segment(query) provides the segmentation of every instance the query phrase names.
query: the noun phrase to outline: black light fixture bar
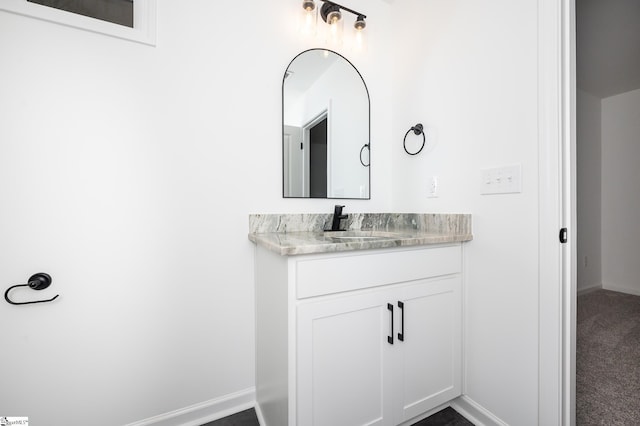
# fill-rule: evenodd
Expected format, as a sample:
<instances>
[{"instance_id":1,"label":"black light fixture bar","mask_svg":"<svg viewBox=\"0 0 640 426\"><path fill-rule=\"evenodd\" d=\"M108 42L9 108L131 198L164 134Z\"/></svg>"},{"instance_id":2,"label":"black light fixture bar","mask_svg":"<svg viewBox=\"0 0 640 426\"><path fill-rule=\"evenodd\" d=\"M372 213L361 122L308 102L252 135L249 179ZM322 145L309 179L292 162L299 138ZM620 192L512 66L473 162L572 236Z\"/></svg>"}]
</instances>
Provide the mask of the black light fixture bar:
<instances>
[{"instance_id":1,"label":"black light fixture bar","mask_svg":"<svg viewBox=\"0 0 640 426\"><path fill-rule=\"evenodd\" d=\"M328 3L337 6L341 9L349 12L358 17L361 17L365 19L367 18L366 15L356 11L329 0L319 0L325 3Z\"/></svg>"}]
</instances>

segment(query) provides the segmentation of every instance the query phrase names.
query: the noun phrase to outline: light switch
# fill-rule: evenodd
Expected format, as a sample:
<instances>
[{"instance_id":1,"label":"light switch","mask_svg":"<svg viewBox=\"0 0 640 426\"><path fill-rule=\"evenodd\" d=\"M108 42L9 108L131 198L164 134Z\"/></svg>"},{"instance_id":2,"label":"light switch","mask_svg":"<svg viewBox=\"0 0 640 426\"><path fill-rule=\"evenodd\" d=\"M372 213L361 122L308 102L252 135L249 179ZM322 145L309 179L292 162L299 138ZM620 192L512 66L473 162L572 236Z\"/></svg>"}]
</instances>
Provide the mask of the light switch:
<instances>
[{"instance_id":1,"label":"light switch","mask_svg":"<svg viewBox=\"0 0 640 426\"><path fill-rule=\"evenodd\" d=\"M481 194L485 195L494 194L517 193L521 193L521 165L514 165L497 168L485 169L481 170Z\"/></svg>"}]
</instances>

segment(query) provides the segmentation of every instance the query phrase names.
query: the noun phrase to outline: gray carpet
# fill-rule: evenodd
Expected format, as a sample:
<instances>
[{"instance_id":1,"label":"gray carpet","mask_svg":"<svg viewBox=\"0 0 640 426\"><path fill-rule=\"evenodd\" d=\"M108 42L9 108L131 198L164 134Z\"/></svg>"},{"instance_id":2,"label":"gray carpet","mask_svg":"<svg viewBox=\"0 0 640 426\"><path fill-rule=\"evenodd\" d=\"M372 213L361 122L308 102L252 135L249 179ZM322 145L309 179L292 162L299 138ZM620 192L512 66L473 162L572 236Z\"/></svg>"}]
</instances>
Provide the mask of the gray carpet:
<instances>
[{"instance_id":1,"label":"gray carpet","mask_svg":"<svg viewBox=\"0 0 640 426\"><path fill-rule=\"evenodd\" d=\"M640 425L640 297L606 290L599 290L578 297L577 320L576 391L576 414L578 426L599 425Z\"/></svg>"}]
</instances>

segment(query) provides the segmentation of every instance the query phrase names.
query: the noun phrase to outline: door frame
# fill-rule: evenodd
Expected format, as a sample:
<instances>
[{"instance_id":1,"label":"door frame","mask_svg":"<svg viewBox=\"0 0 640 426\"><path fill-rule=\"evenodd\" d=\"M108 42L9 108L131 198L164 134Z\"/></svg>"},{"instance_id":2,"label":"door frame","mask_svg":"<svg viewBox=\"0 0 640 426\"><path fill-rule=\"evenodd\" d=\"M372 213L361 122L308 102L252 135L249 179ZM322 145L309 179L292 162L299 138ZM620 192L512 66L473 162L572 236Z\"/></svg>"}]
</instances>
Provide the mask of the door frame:
<instances>
[{"instance_id":1,"label":"door frame","mask_svg":"<svg viewBox=\"0 0 640 426\"><path fill-rule=\"evenodd\" d=\"M327 176L329 176L330 153L329 149L330 145L330 135L329 126L330 108L327 107L302 126L303 144L305 148L304 152L303 167L303 197L310 197L310 169L311 161L310 154L311 150L310 137L310 129L312 128L325 119L327 120ZM329 182L327 182L327 198L329 195Z\"/></svg>"},{"instance_id":2,"label":"door frame","mask_svg":"<svg viewBox=\"0 0 640 426\"><path fill-rule=\"evenodd\" d=\"M563 108L563 177L563 218L571 227L568 244L565 248L562 264L563 270L563 372L562 380L563 386L563 424L570 426L576 426L576 375L577 301L577 129L576 125L577 115L576 97L577 93L576 62L576 9L575 0L563 0L563 7Z\"/></svg>"},{"instance_id":3,"label":"door frame","mask_svg":"<svg viewBox=\"0 0 640 426\"><path fill-rule=\"evenodd\" d=\"M576 155L575 120L575 0L538 0L538 81L539 225L538 255L539 259L539 309L539 356L538 425L575 425L575 334L576 312L576 222L575 159ZM569 237L566 244L560 244L559 232L562 227L567 227Z\"/></svg>"}]
</instances>

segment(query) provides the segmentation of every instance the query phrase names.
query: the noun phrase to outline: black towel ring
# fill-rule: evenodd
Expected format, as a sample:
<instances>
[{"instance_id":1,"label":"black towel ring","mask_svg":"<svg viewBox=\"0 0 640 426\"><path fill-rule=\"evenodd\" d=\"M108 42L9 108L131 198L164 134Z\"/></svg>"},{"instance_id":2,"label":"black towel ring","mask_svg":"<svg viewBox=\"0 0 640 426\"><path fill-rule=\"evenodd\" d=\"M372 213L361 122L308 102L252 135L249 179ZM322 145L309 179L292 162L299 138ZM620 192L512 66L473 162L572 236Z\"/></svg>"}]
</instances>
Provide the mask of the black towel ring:
<instances>
[{"instance_id":1,"label":"black towel ring","mask_svg":"<svg viewBox=\"0 0 640 426\"><path fill-rule=\"evenodd\" d=\"M16 305L22 305L39 303L50 302L56 299L60 295L57 295L50 299L25 302L16 302L12 301L9 297L9 293L13 288L20 287L24 286L29 287L34 290L40 290L45 289L49 287L52 281L50 275L43 273L37 273L30 277L27 284L21 284L12 286L8 288L5 292L4 296L6 301L11 304Z\"/></svg>"},{"instance_id":2,"label":"black towel ring","mask_svg":"<svg viewBox=\"0 0 640 426\"><path fill-rule=\"evenodd\" d=\"M362 155L365 148L367 148L369 151L369 156L370 154L370 144L366 143L368 144L364 144L360 151L360 160L361 164L365 167L369 167L370 165L370 157L369 160L369 164L365 164L363 160L362 159Z\"/></svg>"},{"instance_id":3,"label":"black towel ring","mask_svg":"<svg viewBox=\"0 0 640 426\"><path fill-rule=\"evenodd\" d=\"M416 155L421 152L425 145L426 141L426 137L423 129L423 125L420 123L418 123L407 131L404 137L403 146L406 153L410 155ZM423 139L422 145L418 151L414 153L409 152L406 147L406 138L411 131L413 131L415 135L422 135Z\"/></svg>"}]
</instances>

